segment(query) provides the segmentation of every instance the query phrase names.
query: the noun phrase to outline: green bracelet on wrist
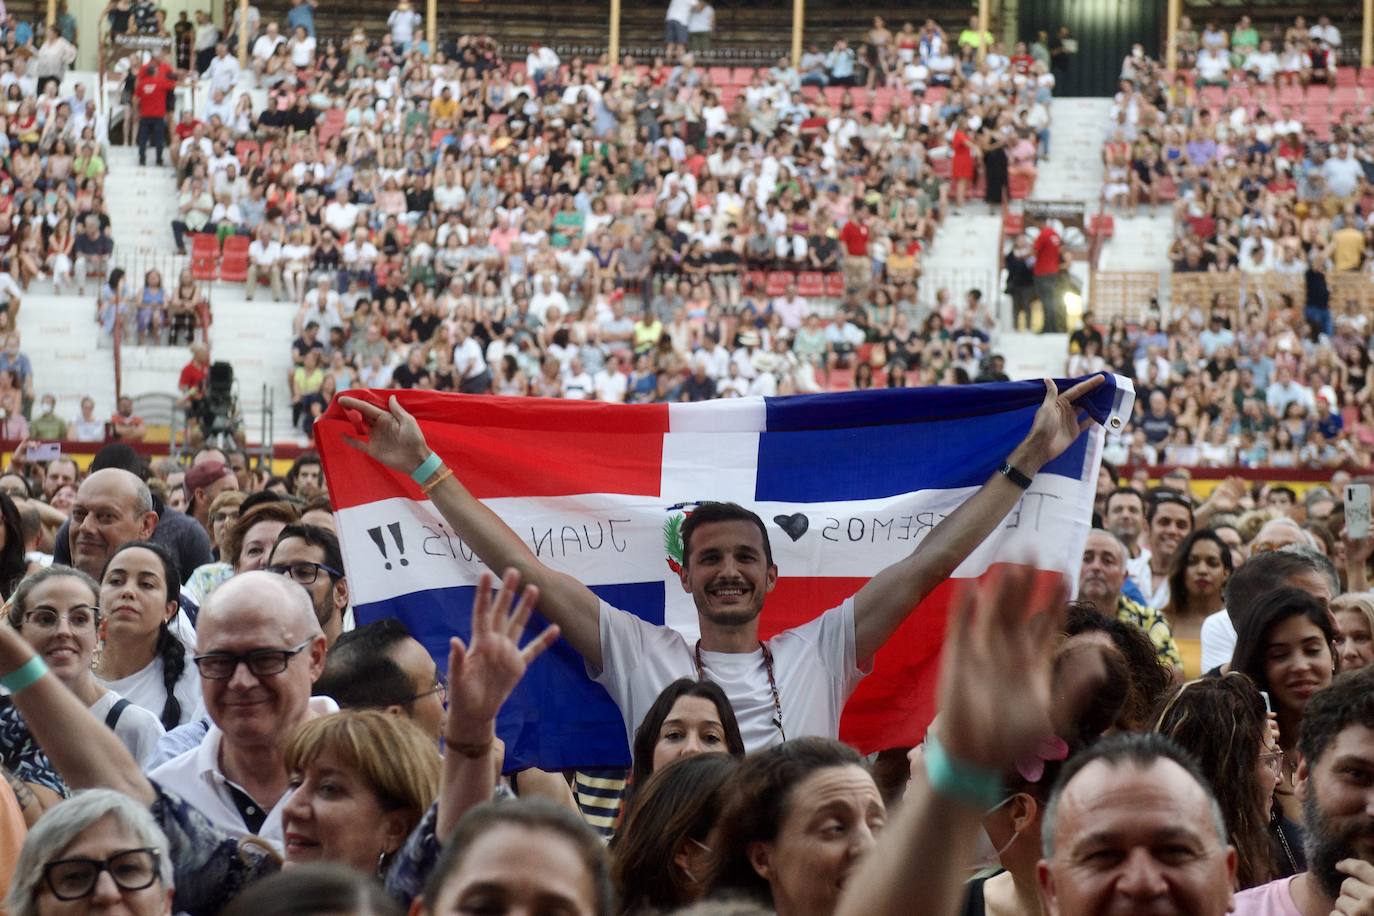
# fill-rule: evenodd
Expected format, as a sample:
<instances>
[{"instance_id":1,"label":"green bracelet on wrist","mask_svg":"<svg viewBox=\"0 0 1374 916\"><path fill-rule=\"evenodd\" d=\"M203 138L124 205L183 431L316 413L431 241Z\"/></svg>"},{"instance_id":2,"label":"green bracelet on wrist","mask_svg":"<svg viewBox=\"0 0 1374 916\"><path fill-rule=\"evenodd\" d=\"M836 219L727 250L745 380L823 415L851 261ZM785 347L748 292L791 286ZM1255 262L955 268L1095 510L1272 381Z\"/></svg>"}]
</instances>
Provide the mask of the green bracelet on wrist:
<instances>
[{"instance_id":1,"label":"green bracelet on wrist","mask_svg":"<svg viewBox=\"0 0 1374 916\"><path fill-rule=\"evenodd\" d=\"M442 460L437 452L431 451L430 455L410 474L413 481L418 485L423 485L439 468L442 464Z\"/></svg>"},{"instance_id":2,"label":"green bracelet on wrist","mask_svg":"<svg viewBox=\"0 0 1374 916\"><path fill-rule=\"evenodd\" d=\"M0 684L14 696L33 684L47 674L49 669L40 656L34 655L24 664L7 674L0 677Z\"/></svg>"},{"instance_id":3,"label":"green bracelet on wrist","mask_svg":"<svg viewBox=\"0 0 1374 916\"><path fill-rule=\"evenodd\" d=\"M982 811L992 807L1002 800L1004 792L1002 774L959 761L951 757L933 734L927 734L923 746L923 758L931 787L936 793Z\"/></svg>"}]
</instances>

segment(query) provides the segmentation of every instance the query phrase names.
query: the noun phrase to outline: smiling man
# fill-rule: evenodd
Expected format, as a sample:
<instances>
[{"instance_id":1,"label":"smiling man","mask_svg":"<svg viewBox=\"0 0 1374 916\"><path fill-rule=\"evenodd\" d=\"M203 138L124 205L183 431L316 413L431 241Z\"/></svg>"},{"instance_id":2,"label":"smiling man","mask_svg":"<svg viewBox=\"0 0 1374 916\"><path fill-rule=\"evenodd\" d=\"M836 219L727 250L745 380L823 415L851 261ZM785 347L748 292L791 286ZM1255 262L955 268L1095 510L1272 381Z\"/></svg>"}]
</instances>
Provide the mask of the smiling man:
<instances>
[{"instance_id":1,"label":"smiling man","mask_svg":"<svg viewBox=\"0 0 1374 916\"><path fill-rule=\"evenodd\" d=\"M608 605L577 579L541 564L523 540L438 463L414 418L393 398L389 410L348 397L341 404L358 412L369 428L367 442L357 442L372 458L405 475L423 467L435 508L490 569L517 569L523 581L540 587L540 611L582 656L588 672L617 702L629 740L662 690L679 677L708 679L720 685L734 708L746 750L754 750L808 734L836 738L845 701L869 670L876 652L918 604L988 536L1018 502L1033 475L1072 444L1091 421L1080 419L1077 401L1099 386L1105 376L1095 376L1060 394L1050 383L1026 438L1009 454L1003 468L930 532L912 553L875 575L855 595L806 624L760 640L759 615L778 578L765 525L755 513L732 503L701 503L683 523L680 586L694 597L701 637L693 646L678 632Z\"/></svg>"},{"instance_id":2,"label":"smiling man","mask_svg":"<svg viewBox=\"0 0 1374 916\"><path fill-rule=\"evenodd\" d=\"M326 644L306 590L283 576L256 570L239 575L217 588L201 611L197 623L197 663L204 703L213 725L200 745L155 768L148 776L192 804L215 825L235 836L257 835L282 849L281 804L289 789L284 759L285 746L299 726L312 718L339 710L329 697L311 697L311 687L324 668Z\"/></svg>"},{"instance_id":3,"label":"smiling man","mask_svg":"<svg viewBox=\"0 0 1374 916\"><path fill-rule=\"evenodd\" d=\"M72 565L98 581L107 560L117 548L130 541L150 538L157 525L158 518L149 489L137 476L128 471L116 468L104 468L91 474L79 487L67 532Z\"/></svg>"},{"instance_id":4,"label":"smiling man","mask_svg":"<svg viewBox=\"0 0 1374 916\"><path fill-rule=\"evenodd\" d=\"M1149 498L1146 513L1149 553L1143 552L1130 567L1132 577L1148 605L1158 611L1168 604L1169 597L1168 573L1174 554L1182 540L1191 532L1193 525L1193 512L1189 498L1163 488L1152 491Z\"/></svg>"}]
</instances>

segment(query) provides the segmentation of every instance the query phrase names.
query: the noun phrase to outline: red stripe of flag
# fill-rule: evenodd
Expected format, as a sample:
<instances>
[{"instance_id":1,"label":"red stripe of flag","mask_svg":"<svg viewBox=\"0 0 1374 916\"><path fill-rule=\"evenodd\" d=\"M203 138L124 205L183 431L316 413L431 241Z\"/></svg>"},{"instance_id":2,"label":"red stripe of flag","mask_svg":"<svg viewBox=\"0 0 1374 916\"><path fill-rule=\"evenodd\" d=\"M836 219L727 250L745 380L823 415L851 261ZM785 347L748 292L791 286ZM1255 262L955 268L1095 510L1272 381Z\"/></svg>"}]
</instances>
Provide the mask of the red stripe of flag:
<instances>
[{"instance_id":1,"label":"red stripe of flag","mask_svg":"<svg viewBox=\"0 0 1374 916\"><path fill-rule=\"evenodd\" d=\"M392 394L420 422L428 443L458 475L463 483L477 498L561 496L594 493L657 496L660 492L663 437L670 427L667 405L615 406L593 402L571 406L569 402L544 399L492 397L410 390L406 391L351 391L345 393L381 405ZM336 510L393 497L423 498L418 488L407 477L387 471L342 440L361 433L336 401L314 426Z\"/></svg>"},{"instance_id":2,"label":"red stripe of flag","mask_svg":"<svg viewBox=\"0 0 1374 916\"><path fill-rule=\"evenodd\" d=\"M844 708L839 738L864 753L919 745L935 712L940 653L950 608L957 607L964 590L990 578L1002 564L993 564L981 577L946 580L934 589L878 651L873 672L862 680ZM801 625L854 594L868 581L864 578L780 577L774 591L769 595L760 622L760 637L767 638L786 628ZM1040 571L1037 584L1040 588L1055 589L1062 578L1059 573Z\"/></svg>"}]
</instances>

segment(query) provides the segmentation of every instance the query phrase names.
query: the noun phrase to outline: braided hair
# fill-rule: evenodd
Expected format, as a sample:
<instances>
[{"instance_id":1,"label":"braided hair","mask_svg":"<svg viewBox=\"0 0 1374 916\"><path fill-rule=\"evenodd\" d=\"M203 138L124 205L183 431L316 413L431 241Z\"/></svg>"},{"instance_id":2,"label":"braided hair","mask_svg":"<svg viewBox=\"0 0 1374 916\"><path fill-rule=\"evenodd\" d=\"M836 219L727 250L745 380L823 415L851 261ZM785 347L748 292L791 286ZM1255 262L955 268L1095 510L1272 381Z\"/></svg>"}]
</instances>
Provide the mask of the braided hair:
<instances>
[{"instance_id":1,"label":"braided hair","mask_svg":"<svg viewBox=\"0 0 1374 916\"><path fill-rule=\"evenodd\" d=\"M178 726L182 718L182 707L175 694L175 688L186 671L185 646L172 632L165 619L159 627L155 650L156 657L161 660L165 700L160 716L164 728L169 731ZM147 540L135 540L123 544L111 554L101 577L103 581L110 564L121 552L136 548L146 550L158 557L163 569L167 603L178 603L181 578L175 558L165 545Z\"/></svg>"}]
</instances>

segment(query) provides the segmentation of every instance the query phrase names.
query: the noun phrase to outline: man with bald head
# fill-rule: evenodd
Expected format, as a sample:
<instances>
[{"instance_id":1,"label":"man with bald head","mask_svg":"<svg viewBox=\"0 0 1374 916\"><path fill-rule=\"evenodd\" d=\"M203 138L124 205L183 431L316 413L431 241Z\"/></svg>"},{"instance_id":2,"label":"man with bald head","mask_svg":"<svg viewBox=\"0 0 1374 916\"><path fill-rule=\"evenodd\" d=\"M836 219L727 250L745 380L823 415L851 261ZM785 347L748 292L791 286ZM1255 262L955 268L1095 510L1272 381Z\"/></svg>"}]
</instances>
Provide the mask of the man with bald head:
<instances>
[{"instance_id":1,"label":"man with bald head","mask_svg":"<svg viewBox=\"0 0 1374 916\"><path fill-rule=\"evenodd\" d=\"M153 507L152 495L145 483L132 473L118 468L106 468L94 472L84 480L78 489L67 532L72 564L98 581L106 562L113 552L125 543L150 537L158 524L158 516Z\"/></svg>"},{"instance_id":2,"label":"man with bald head","mask_svg":"<svg viewBox=\"0 0 1374 916\"><path fill-rule=\"evenodd\" d=\"M235 836L258 835L281 849L283 841L281 812L289 791L283 751L296 730L307 720L339 710L329 697L311 697L311 686L323 671L327 644L307 591L287 577L255 570L238 575L215 590L202 609L197 622L195 662L199 671L204 705L213 723L202 744L154 768L149 777L185 799L221 829Z\"/></svg>"},{"instance_id":3,"label":"man with bald head","mask_svg":"<svg viewBox=\"0 0 1374 916\"><path fill-rule=\"evenodd\" d=\"M1168 667L1181 669L1182 661L1167 621L1158 611L1131 599L1121 592L1127 579L1128 550L1119 536L1105 529L1092 529L1085 541L1078 585L1078 600L1091 603L1104 617L1113 617L1138 627L1149 636L1156 649L1160 662Z\"/></svg>"}]
</instances>

